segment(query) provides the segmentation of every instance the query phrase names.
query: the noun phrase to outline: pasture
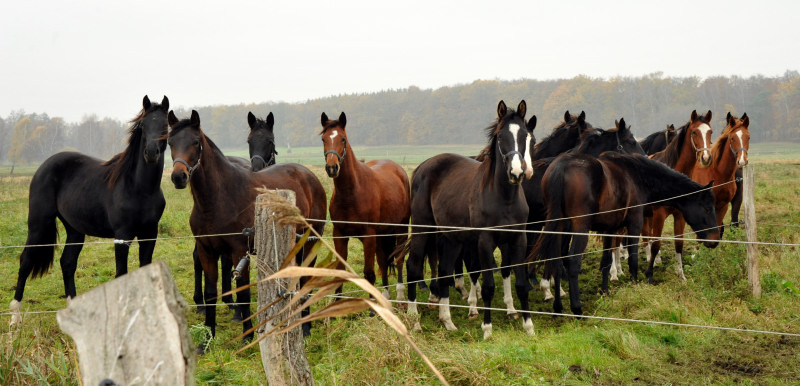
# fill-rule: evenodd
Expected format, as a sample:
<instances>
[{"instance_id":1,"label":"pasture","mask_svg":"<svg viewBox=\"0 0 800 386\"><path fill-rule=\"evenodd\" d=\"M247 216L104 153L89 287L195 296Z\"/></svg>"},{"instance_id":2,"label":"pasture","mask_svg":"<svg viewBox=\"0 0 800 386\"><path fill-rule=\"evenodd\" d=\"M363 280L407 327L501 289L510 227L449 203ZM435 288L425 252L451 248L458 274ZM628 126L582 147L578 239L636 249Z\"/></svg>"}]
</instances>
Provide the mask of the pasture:
<instances>
[{"instance_id":1,"label":"pasture","mask_svg":"<svg viewBox=\"0 0 800 386\"><path fill-rule=\"evenodd\" d=\"M517 321L495 314L492 338L484 342L479 319L467 320L467 309L453 309L453 321L458 331L446 331L437 318L438 311L420 307L422 330L411 337L453 384L630 383L667 384L734 383L783 384L800 381L800 337L617 321L532 315L536 336L527 336ZM599 239L592 237L580 278L584 315L771 331L800 333L800 257L797 247L759 246L763 298L755 300L748 295L743 244L723 244L712 251L690 243L684 260L687 282L681 282L674 273L671 241L662 248L663 265L655 268L656 286L646 285L641 264L638 284L631 283L627 270L620 282L612 282L609 296L599 296ZM314 324L311 336L304 343L318 384L434 384L436 378L400 337L378 319L363 314ZM24 322L20 332L7 331L0 338L0 384L78 384L77 357L73 342L58 329L53 311L65 306L60 268L57 261L45 277L29 281L22 307ZM756 169L756 206L759 242L800 244L800 183L800 144L752 143L749 160ZM0 266L2 298L0 324L5 330L10 318L6 311L13 294L21 249L14 247L25 243L29 183L35 167L15 167L14 175L9 177L9 167L0 167ZM238 354L240 326L229 321L232 311L220 306L216 338L209 353L198 359L196 378L199 384L265 384L259 352L254 348ZM166 173L161 184L168 204L159 224L159 237L153 258L167 262L183 296L191 303L193 284L191 252L194 244L188 224L192 201L189 190L175 190ZM108 240L87 237L76 274L77 293L82 293L114 277L113 246ZM483 146L444 146L354 147L359 159L392 158L410 173L421 161L441 152L476 154ZM279 150L278 162L296 162L307 166L319 177L330 197L332 182L322 169L322 146ZM532 292L531 306L534 311L549 312L553 309L537 288ZM356 271L362 273L361 244L351 241L348 253ZM190 311L193 336L203 335L201 316ZM129 260L129 270L138 268L138 246L134 243ZM726 240L744 240L743 230L725 231ZM451 292L452 305L467 305L456 291ZM495 296L495 307L504 308L501 297ZM247 149L226 154L246 156ZM667 225L664 236L671 235L672 226ZM427 291L421 291L420 300L427 300ZM405 320L403 309L397 308L399 316ZM61 226L59 240L66 238Z\"/></svg>"}]
</instances>

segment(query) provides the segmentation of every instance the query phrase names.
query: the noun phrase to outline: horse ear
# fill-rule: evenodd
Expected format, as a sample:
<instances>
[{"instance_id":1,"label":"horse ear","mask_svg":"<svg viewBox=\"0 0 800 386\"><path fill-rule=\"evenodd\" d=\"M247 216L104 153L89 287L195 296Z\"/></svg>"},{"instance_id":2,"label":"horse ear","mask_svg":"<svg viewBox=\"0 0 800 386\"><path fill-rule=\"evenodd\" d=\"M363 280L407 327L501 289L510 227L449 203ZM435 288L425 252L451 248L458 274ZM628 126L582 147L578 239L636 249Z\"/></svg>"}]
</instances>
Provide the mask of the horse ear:
<instances>
[{"instance_id":1,"label":"horse ear","mask_svg":"<svg viewBox=\"0 0 800 386\"><path fill-rule=\"evenodd\" d=\"M586 115L584 111L581 111L581 113L578 118L578 121L584 124Z\"/></svg>"},{"instance_id":2,"label":"horse ear","mask_svg":"<svg viewBox=\"0 0 800 386\"><path fill-rule=\"evenodd\" d=\"M169 100L165 94L163 98L162 97L161 107L164 112L167 112L169 109Z\"/></svg>"},{"instance_id":3,"label":"horse ear","mask_svg":"<svg viewBox=\"0 0 800 386\"><path fill-rule=\"evenodd\" d=\"M708 184L703 187L705 189L711 188L713 186L714 182L714 180L711 180Z\"/></svg>"},{"instance_id":4,"label":"horse ear","mask_svg":"<svg viewBox=\"0 0 800 386\"><path fill-rule=\"evenodd\" d=\"M564 120L565 122L569 122L571 117L569 110L566 110L564 116Z\"/></svg>"},{"instance_id":5,"label":"horse ear","mask_svg":"<svg viewBox=\"0 0 800 386\"><path fill-rule=\"evenodd\" d=\"M170 110L168 114L168 122L169 126L173 126L178 123L179 119L175 116L174 111Z\"/></svg>"},{"instance_id":6,"label":"horse ear","mask_svg":"<svg viewBox=\"0 0 800 386\"><path fill-rule=\"evenodd\" d=\"M691 114L690 119L693 123L694 122L698 119L698 116L696 110L693 110Z\"/></svg>"},{"instance_id":7,"label":"horse ear","mask_svg":"<svg viewBox=\"0 0 800 386\"><path fill-rule=\"evenodd\" d=\"M524 119L526 115L526 112L527 108L525 100L521 100L521 101L518 106L517 111L518 115Z\"/></svg>"},{"instance_id":8,"label":"horse ear","mask_svg":"<svg viewBox=\"0 0 800 386\"><path fill-rule=\"evenodd\" d=\"M537 119L536 115L532 115L530 119L527 123L526 128L527 126L528 131L533 132L533 131L535 128L537 123Z\"/></svg>"},{"instance_id":9,"label":"horse ear","mask_svg":"<svg viewBox=\"0 0 800 386\"><path fill-rule=\"evenodd\" d=\"M670 124L666 126L668 131L673 131L674 133L675 129L674 124Z\"/></svg>"},{"instance_id":10,"label":"horse ear","mask_svg":"<svg viewBox=\"0 0 800 386\"><path fill-rule=\"evenodd\" d=\"M501 119L504 117L507 111L507 107L503 100L500 100L497 109L498 118Z\"/></svg>"},{"instance_id":11,"label":"horse ear","mask_svg":"<svg viewBox=\"0 0 800 386\"><path fill-rule=\"evenodd\" d=\"M269 113L267 117L267 123L270 129L272 129L274 125L274 117L272 112L269 112Z\"/></svg>"},{"instance_id":12,"label":"horse ear","mask_svg":"<svg viewBox=\"0 0 800 386\"><path fill-rule=\"evenodd\" d=\"M251 130L255 128L256 120L256 118L252 112L248 112L247 121L249 126Z\"/></svg>"},{"instance_id":13,"label":"horse ear","mask_svg":"<svg viewBox=\"0 0 800 386\"><path fill-rule=\"evenodd\" d=\"M190 121L193 126L199 126L200 124L200 118L198 113L196 110L192 110L191 118Z\"/></svg>"},{"instance_id":14,"label":"horse ear","mask_svg":"<svg viewBox=\"0 0 800 386\"><path fill-rule=\"evenodd\" d=\"M727 114L726 119L726 123L729 125L731 125L731 121L732 115L730 111Z\"/></svg>"},{"instance_id":15,"label":"horse ear","mask_svg":"<svg viewBox=\"0 0 800 386\"><path fill-rule=\"evenodd\" d=\"M744 113L741 119L742 119L743 123L742 122L743 126L744 126L749 129L749 118L746 113Z\"/></svg>"},{"instance_id":16,"label":"horse ear","mask_svg":"<svg viewBox=\"0 0 800 386\"><path fill-rule=\"evenodd\" d=\"M615 127L619 128L619 121L615 119Z\"/></svg>"},{"instance_id":17,"label":"horse ear","mask_svg":"<svg viewBox=\"0 0 800 386\"><path fill-rule=\"evenodd\" d=\"M151 103L148 96L146 94L143 99L143 109L146 111L150 109L151 105Z\"/></svg>"},{"instance_id":18,"label":"horse ear","mask_svg":"<svg viewBox=\"0 0 800 386\"><path fill-rule=\"evenodd\" d=\"M346 116L344 112L341 112L341 113L338 119L340 127L343 128L345 128L346 124Z\"/></svg>"},{"instance_id":19,"label":"horse ear","mask_svg":"<svg viewBox=\"0 0 800 386\"><path fill-rule=\"evenodd\" d=\"M624 118L620 118L619 122L617 123L618 131L624 131L628 130L628 128L624 120Z\"/></svg>"},{"instance_id":20,"label":"horse ear","mask_svg":"<svg viewBox=\"0 0 800 386\"><path fill-rule=\"evenodd\" d=\"M712 114L711 110L708 110L708 111L705 117L705 121L710 123L711 122Z\"/></svg>"},{"instance_id":21,"label":"horse ear","mask_svg":"<svg viewBox=\"0 0 800 386\"><path fill-rule=\"evenodd\" d=\"M322 112L321 117L321 124L324 128L325 124L329 121L329 119L325 112Z\"/></svg>"}]
</instances>

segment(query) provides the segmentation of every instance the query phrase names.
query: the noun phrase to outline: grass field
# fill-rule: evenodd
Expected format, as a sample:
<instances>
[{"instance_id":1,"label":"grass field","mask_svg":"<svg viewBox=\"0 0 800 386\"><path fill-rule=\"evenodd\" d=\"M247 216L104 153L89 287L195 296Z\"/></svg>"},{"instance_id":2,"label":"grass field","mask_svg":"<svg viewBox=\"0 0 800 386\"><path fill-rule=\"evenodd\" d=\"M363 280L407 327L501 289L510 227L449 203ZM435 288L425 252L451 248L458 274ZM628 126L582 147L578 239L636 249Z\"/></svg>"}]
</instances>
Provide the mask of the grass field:
<instances>
[{"instance_id":1,"label":"grass field","mask_svg":"<svg viewBox=\"0 0 800 386\"><path fill-rule=\"evenodd\" d=\"M466 309L453 309L453 319L458 331L445 331L437 319L437 311L421 307L422 331L411 336L452 384L608 384L631 383L664 384L706 384L710 383L783 384L800 382L800 338L796 337L626 322L533 316L536 335L526 336L518 320L508 320L498 312L494 313L494 336L483 342L479 320L466 320ZM662 251L665 265L656 268L656 285L632 284L628 275L612 285L610 296L599 296L599 241L592 240L581 277L582 299L586 315L785 332L800 334L800 253L796 247L766 246L759 247L763 297L755 300L748 295L743 245L726 243L713 250L698 247L694 257L685 258L687 282L682 282L674 275L671 242ZM306 339L306 351L318 384L434 384L437 379L402 339L378 319L363 314L314 324L313 335ZM78 384L77 354L70 338L59 331L53 312L65 306L60 268L56 262L47 276L28 282L23 303L24 323L20 331L9 331L0 337L0 384ZM756 169L756 205L759 241L800 244L800 183L800 144L751 144L750 160ZM17 167L9 178L9 167L0 167L0 289L2 298L0 325L8 326L7 304L13 297L20 248L26 239L27 191L34 166ZM231 312L222 306L218 315L218 336L208 354L199 358L195 376L199 384L262 384L266 382L257 348L236 355L240 325L230 322ZM160 225L160 237L168 238L157 243L154 259L167 261L183 297L191 299L193 281L188 219L192 204L189 190L176 191L165 175L162 185L168 204ZM79 261L76 283L79 294L114 278L113 245L109 243L86 244ZM388 157L402 163L410 173L420 161L440 152L476 154L480 146L451 147L400 147L354 148L359 158ZM290 155L280 148L280 162L298 162L310 166L330 192L332 183L322 170L322 150L318 148L295 148ZM362 267L360 243L350 242L350 257L358 273ZM535 311L551 311L551 304L543 301L540 291L532 292L532 306ZM194 333L200 332L201 318L192 311L188 317ZM136 269L138 248L133 244L128 269ZM726 231L727 239L744 240L742 230ZM453 291L450 302L457 305L467 304ZM503 307L502 296L496 294L494 307ZM104 241L87 237L87 242Z\"/></svg>"}]
</instances>

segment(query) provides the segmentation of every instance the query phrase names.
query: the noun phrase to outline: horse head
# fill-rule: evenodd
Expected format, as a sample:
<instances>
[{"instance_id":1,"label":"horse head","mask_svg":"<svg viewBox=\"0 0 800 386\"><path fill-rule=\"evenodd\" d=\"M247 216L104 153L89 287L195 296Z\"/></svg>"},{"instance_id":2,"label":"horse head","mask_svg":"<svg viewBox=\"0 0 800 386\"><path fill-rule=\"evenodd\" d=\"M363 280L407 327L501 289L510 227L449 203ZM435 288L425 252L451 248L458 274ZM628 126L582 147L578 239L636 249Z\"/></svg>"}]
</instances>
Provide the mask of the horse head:
<instances>
[{"instance_id":1,"label":"horse head","mask_svg":"<svg viewBox=\"0 0 800 386\"><path fill-rule=\"evenodd\" d=\"M329 177L334 178L338 177L341 169L341 165L346 157L348 148L347 137L345 130L346 122L346 116L343 111L337 120L330 120L324 112L321 115L321 124L323 129L320 133L324 148L325 166L325 170Z\"/></svg>"},{"instance_id":2,"label":"horse head","mask_svg":"<svg viewBox=\"0 0 800 386\"><path fill-rule=\"evenodd\" d=\"M601 153L607 151L616 151L622 153L647 155L635 138L630 128L623 119L615 122L616 129L610 130L606 130L598 129L585 131L581 137L581 142L571 151L579 153L592 155L596 157Z\"/></svg>"},{"instance_id":3,"label":"horse head","mask_svg":"<svg viewBox=\"0 0 800 386\"><path fill-rule=\"evenodd\" d=\"M696 110L693 110L687 130L691 144L695 152L695 156L701 167L707 167L712 163L711 148L711 139L712 129L710 125L712 114L710 109L705 116L698 116Z\"/></svg>"},{"instance_id":4,"label":"horse head","mask_svg":"<svg viewBox=\"0 0 800 386\"><path fill-rule=\"evenodd\" d=\"M169 99L164 95L161 104L152 104L147 95L143 97L143 115L138 125L142 129L141 146L143 150L144 161L149 164L154 164L160 161L166 148L167 122L167 113L169 110Z\"/></svg>"},{"instance_id":5,"label":"horse head","mask_svg":"<svg viewBox=\"0 0 800 386\"><path fill-rule=\"evenodd\" d=\"M748 164L748 153L750 136L749 131L749 118L746 113L740 118L733 117L729 111L727 118L727 125L722 134L727 134L729 147L737 163L737 167L742 168Z\"/></svg>"},{"instance_id":6,"label":"horse head","mask_svg":"<svg viewBox=\"0 0 800 386\"><path fill-rule=\"evenodd\" d=\"M520 184L524 177L528 179L533 176L533 169L531 157L531 144L535 142L533 131L536 125L536 115L532 116L526 123L525 118L527 108L524 99L520 102L516 111L508 109L503 100L498 103L497 111L498 117L497 124L491 127L490 137L494 138L496 150L496 156L501 157L506 170L509 183L514 184Z\"/></svg>"},{"instance_id":7,"label":"horse head","mask_svg":"<svg viewBox=\"0 0 800 386\"><path fill-rule=\"evenodd\" d=\"M168 118L170 128L168 140L173 161L173 170L171 176L171 180L177 189L182 189L186 187L192 174L200 165L205 137L200 127L200 120L198 112L193 109L190 119L179 120L175 115L173 111L170 111Z\"/></svg>"},{"instance_id":8,"label":"horse head","mask_svg":"<svg viewBox=\"0 0 800 386\"><path fill-rule=\"evenodd\" d=\"M274 127L274 118L272 112L269 113L265 120L255 117L253 113L249 111L248 116L248 124L250 128L250 132L247 139L249 150L252 171L256 172L264 168L275 164L275 155L278 154L275 147L273 127Z\"/></svg>"}]
</instances>

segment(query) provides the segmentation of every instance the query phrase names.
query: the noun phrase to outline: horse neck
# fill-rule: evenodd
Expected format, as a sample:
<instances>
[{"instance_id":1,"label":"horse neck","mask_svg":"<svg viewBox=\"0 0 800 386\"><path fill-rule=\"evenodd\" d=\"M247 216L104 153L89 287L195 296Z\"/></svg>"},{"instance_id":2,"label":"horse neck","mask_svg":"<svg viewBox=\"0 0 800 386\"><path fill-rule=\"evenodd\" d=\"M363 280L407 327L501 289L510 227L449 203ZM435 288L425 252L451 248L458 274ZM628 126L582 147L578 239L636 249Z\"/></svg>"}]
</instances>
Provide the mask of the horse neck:
<instances>
[{"instance_id":1,"label":"horse neck","mask_svg":"<svg viewBox=\"0 0 800 386\"><path fill-rule=\"evenodd\" d=\"M502 157L499 152L496 152L492 163L487 159L479 170L484 173L488 173L491 167L492 175L488 183L488 191L493 192L493 194L499 194L501 198L504 202L515 201L519 199L519 192L521 188L521 184L515 185L510 184L506 175L506 172ZM485 180L486 176L481 176L481 181Z\"/></svg>"},{"instance_id":2,"label":"horse neck","mask_svg":"<svg viewBox=\"0 0 800 386\"><path fill-rule=\"evenodd\" d=\"M727 137L720 137L719 141L725 139L725 143L722 143L714 149L722 154L712 154L712 158L715 163L711 165L719 178L715 178L715 184L717 184L733 180L738 166L736 158L730 147L731 136L735 133L729 133Z\"/></svg>"},{"instance_id":3,"label":"horse neck","mask_svg":"<svg viewBox=\"0 0 800 386\"><path fill-rule=\"evenodd\" d=\"M249 183L247 178L249 171L231 164L218 149L206 144L203 148L200 160L200 164L190 177L190 185L195 207L202 210L209 208L218 208L226 206L217 204L233 201L238 195L247 188L245 184Z\"/></svg>"},{"instance_id":4,"label":"horse neck","mask_svg":"<svg viewBox=\"0 0 800 386\"><path fill-rule=\"evenodd\" d=\"M535 160L556 156L574 147L578 142L578 138L570 138L571 130L567 130L563 133L559 133L556 137L552 135L546 138L540 143L534 146L533 150L532 159Z\"/></svg>"},{"instance_id":5,"label":"horse neck","mask_svg":"<svg viewBox=\"0 0 800 386\"><path fill-rule=\"evenodd\" d=\"M675 170L687 175L690 174L695 165L698 161L697 154L692 145L691 135L689 133L689 129L687 128L684 134L685 136L676 165L669 165Z\"/></svg>"},{"instance_id":6,"label":"horse neck","mask_svg":"<svg viewBox=\"0 0 800 386\"><path fill-rule=\"evenodd\" d=\"M149 164L144 161L144 151L145 147L143 143L140 143L138 150L134 156L133 174L135 183L133 188L142 193L152 193L161 190L161 181L164 169L164 151L156 164Z\"/></svg>"},{"instance_id":7,"label":"horse neck","mask_svg":"<svg viewBox=\"0 0 800 386\"><path fill-rule=\"evenodd\" d=\"M357 189L360 181L360 174L366 166L360 162L358 160L353 151L349 140L347 140L345 146L346 153L340 165L340 170L339 175L335 178L333 180L335 188L340 191L347 191Z\"/></svg>"}]
</instances>

